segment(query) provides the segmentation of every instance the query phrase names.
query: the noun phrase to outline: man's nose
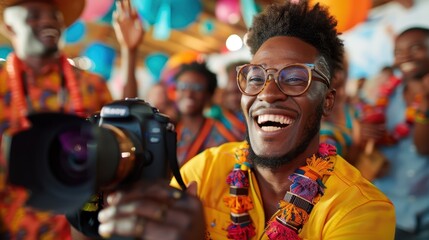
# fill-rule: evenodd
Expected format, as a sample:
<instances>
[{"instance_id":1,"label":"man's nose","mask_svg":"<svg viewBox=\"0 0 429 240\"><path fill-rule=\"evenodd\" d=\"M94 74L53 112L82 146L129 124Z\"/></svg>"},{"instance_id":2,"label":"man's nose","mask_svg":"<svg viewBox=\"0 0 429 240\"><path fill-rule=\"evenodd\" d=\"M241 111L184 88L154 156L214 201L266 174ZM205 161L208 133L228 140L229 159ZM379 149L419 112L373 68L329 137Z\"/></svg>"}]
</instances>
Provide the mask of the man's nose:
<instances>
[{"instance_id":1,"label":"man's nose","mask_svg":"<svg viewBox=\"0 0 429 240\"><path fill-rule=\"evenodd\" d=\"M264 89L257 95L258 99L268 102L282 101L286 100L288 96L281 91L276 82L274 76L270 74L268 77L267 81L266 81Z\"/></svg>"}]
</instances>

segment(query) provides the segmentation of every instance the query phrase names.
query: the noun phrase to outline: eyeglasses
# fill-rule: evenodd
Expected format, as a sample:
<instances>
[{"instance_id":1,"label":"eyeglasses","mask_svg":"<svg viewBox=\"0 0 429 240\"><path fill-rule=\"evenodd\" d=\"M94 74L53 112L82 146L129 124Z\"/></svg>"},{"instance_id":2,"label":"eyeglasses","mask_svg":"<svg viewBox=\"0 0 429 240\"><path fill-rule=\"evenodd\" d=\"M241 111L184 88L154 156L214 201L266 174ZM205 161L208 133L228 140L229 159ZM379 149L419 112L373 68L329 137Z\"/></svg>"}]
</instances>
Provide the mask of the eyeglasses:
<instances>
[{"instance_id":1,"label":"eyeglasses","mask_svg":"<svg viewBox=\"0 0 429 240\"><path fill-rule=\"evenodd\" d=\"M298 96L306 92L311 84L312 80L320 81L329 86L329 79L326 75L316 68L314 64L305 64L297 63L288 65L279 70L272 68L265 69L264 67L260 65L248 64L237 67L237 81L240 91L245 95L254 96L260 93L265 87L268 81L274 80L281 92L289 96ZM277 78L273 75L277 73Z\"/></svg>"}]
</instances>

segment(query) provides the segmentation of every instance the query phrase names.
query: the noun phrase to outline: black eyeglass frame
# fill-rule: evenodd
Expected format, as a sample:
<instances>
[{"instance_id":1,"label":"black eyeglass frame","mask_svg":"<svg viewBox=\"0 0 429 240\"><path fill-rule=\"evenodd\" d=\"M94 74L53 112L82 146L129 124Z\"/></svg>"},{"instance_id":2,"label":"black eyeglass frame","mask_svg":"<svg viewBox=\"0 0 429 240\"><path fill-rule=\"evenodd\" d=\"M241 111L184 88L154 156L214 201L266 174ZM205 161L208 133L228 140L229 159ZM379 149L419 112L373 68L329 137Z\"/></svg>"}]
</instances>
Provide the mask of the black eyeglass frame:
<instances>
[{"instance_id":1,"label":"black eyeglass frame","mask_svg":"<svg viewBox=\"0 0 429 240\"><path fill-rule=\"evenodd\" d=\"M299 96L305 93L310 87L313 80L313 71L320 76L315 76L314 80L319 81L325 84L329 87L330 85L330 80L323 72L316 68L316 65L311 63L292 63L294 64L289 64L283 67L279 70L275 68L265 68L261 65L255 64L247 64L240 66L236 67L237 74L236 81L239 89L241 93L247 96L255 96L262 92L265 88L268 82L271 81L270 76L273 78L277 86L283 94L294 97ZM287 68L292 66L297 66L304 67L308 72L308 83L304 90L298 94L291 94L285 93L283 89L279 86L278 79L279 72ZM259 91L253 94L246 93L241 87L239 78L242 71L245 67L253 67L251 66L259 67L263 69L266 73L265 81L263 85ZM268 73L268 71L276 71L273 73ZM274 73L278 75L275 78Z\"/></svg>"}]
</instances>

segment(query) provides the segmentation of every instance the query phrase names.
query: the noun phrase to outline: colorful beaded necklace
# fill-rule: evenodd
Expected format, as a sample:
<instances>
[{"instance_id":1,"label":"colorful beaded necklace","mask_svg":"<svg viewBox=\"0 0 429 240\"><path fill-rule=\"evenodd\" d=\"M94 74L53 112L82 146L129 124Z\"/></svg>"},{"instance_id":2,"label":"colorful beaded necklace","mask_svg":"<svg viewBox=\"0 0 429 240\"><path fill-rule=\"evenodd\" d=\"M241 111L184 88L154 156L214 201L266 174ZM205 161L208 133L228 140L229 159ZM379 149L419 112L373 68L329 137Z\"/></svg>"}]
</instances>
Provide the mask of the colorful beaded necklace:
<instances>
[{"instance_id":1,"label":"colorful beaded necklace","mask_svg":"<svg viewBox=\"0 0 429 240\"><path fill-rule=\"evenodd\" d=\"M28 106L26 102L26 98L21 73L23 68L22 63L16 55L12 53L8 57L6 69L9 78L11 89L11 101L12 111L10 123L11 125L11 131L14 131L29 127L30 124L27 118L28 113ZM82 98L79 89L79 85L75 77L72 67L65 56L60 56L60 65L65 77L65 81L66 87L69 93L74 112L78 115L83 116L84 114L84 110Z\"/></svg>"},{"instance_id":2,"label":"colorful beaded necklace","mask_svg":"<svg viewBox=\"0 0 429 240\"><path fill-rule=\"evenodd\" d=\"M268 222L265 232L269 239L292 240L301 238L298 235L304 225L308 220L313 207L324 193L325 186L322 181L327 176L331 175L333 170L333 161L329 158L336 155L336 148L330 144L320 143L318 153L307 159L307 165L297 169L289 178L292 182L290 189L279 203L277 211ZM236 149L235 154L236 162L232 171L228 176L226 181L230 186L230 191L229 195L224 197L225 204L230 208L231 222L226 230L228 239L249 239L256 234L253 224L248 211L253 209L253 203L248 193L250 184L248 179L249 171L252 166L247 160L249 146L246 141Z\"/></svg>"}]
</instances>

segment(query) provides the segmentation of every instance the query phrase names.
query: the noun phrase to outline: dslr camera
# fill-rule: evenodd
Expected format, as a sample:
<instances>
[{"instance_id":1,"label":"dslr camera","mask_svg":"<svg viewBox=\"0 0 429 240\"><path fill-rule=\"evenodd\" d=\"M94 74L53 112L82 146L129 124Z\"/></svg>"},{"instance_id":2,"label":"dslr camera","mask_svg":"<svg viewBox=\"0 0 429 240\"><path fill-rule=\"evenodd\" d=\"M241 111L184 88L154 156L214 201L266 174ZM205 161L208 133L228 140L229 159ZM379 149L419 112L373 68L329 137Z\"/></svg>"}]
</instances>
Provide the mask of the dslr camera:
<instances>
[{"instance_id":1,"label":"dslr camera","mask_svg":"<svg viewBox=\"0 0 429 240\"><path fill-rule=\"evenodd\" d=\"M115 189L125 186L142 179L152 181L167 179L174 175L184 189L184 185L181 179L176 154L176 134L168 117L141 99L126 99L113 102L104 106L98 114L93 115L89 120L73 115L58 113L39 113L28 116L31 127L15 134L8 139L3 138L8 170L8 183L14 185L21 186L29 190L28 206L43 210L47 210L62 214L75 214L95 194L106 189Z\"/></svg>"}]
</instances>

